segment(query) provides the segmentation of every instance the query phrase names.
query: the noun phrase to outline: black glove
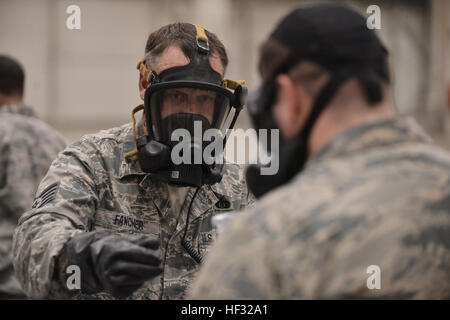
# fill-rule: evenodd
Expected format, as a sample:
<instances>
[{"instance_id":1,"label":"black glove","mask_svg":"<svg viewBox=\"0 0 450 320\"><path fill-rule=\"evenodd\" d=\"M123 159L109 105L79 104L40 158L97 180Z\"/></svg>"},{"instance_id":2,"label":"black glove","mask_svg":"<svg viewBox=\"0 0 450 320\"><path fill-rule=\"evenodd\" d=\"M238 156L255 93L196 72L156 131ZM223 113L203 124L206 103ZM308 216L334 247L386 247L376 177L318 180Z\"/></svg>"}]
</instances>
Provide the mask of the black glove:
<instances>
[{"instance_id":1,"label":"black glove","mask_svg":"<svg viewBox=\"0 0 450 320\"><path fill-rule=\"evenodd\" d=\"M159 238L141 235L124 237L112 233L100 231L93 231L74 236L66 245L66 251L67 259L69 264L79 266L81 271L81 293L90 294L101 292L107 292L113 295L115 298L124 299L136 290L146 281L157 276L162 272L161 263L161 254L159 250Z\"/></svg>"}]
</instances>

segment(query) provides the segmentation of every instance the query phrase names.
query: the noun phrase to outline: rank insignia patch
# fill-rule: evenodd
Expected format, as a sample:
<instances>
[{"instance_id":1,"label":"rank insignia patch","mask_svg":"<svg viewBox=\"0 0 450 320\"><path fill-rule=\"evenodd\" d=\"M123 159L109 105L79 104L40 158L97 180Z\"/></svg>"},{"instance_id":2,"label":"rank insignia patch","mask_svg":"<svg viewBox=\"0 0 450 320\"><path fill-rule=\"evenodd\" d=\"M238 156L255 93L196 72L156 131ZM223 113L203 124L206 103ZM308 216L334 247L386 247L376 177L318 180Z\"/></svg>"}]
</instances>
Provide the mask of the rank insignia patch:
<instances>
[{"instance_id":1,"label":"rank insignia patch","mask_svg":"<svg viewBox=\"0 0 450 320\"><path fill-rule=\"evenodd\" d=\"M35 200L32 206L32 208L39 208L53 200L55 198L58 188L59 184L58 182L52 184L45 189Z\"/></svg>"}]
</instances>

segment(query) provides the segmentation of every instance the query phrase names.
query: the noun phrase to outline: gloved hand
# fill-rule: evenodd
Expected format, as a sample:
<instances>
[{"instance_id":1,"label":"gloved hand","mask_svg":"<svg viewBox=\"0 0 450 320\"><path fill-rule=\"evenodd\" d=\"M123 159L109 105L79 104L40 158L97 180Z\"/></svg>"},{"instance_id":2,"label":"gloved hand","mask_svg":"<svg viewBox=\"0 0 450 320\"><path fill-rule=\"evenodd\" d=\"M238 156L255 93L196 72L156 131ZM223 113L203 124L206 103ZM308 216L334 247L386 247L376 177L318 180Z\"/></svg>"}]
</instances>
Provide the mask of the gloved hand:
<instances>
[{"instance_id":1,"label":"gloved hand","mask_svg":"<svg viewBox=\"0 0 450 320\"><path fill-rule=\"evenodd\" d=\"M115 298L124 299L136 290L146 281L157 276L162 272L161 263L161 254L159 250L159 239L157 238L142 235L138 236L122 236L112 233L100 231L93 231L74 236L66 245L66 253L69 264L79 266L81 271L81 293L91 294L101 292L107 292L113 295Z\"/></svg>"}]
</instances>

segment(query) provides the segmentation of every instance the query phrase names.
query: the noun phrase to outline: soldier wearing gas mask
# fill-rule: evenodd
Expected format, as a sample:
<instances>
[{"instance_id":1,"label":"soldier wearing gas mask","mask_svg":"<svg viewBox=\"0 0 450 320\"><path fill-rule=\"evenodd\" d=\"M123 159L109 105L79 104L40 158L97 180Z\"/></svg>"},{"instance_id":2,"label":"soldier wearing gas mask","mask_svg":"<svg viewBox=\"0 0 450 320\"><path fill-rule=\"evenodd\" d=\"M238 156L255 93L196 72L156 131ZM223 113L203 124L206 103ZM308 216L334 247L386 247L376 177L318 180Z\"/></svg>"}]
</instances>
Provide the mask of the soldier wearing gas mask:
<instances>
[{"instance_id":1,"label":"soldier wearing gas mask","mask_svg":"<svg viewBox=\"0 0 450 320\"><path fill-rule=\"evenodd\" d=\"M204 152L211 141L203 142L205 133L214 128L216 142L225 145L224 130L233 126L244 104L246 89L242 82L222 79L228 62L225 48L215 35L198 25L175 23L161 28L150 35L146 44L145 57L138 63L140 96L145 103L132 110L132 123L84 137L66 148L54 162L38 190L33 208L22 217L16 231L14 243L16 272L27 294L34 298L82 298L181 299L216 235L211 219L216 215L244 208L252 201L239 166L226 162L219 151ZM68 266L78 266L81 274L80 288L69 280ZM135 113L144 111L137 122Z\"/></svg>"},{"instance_id":2,"label":"soldier wearing gas mask","mask_svg":"<svg viewBox=\"0 0 450 320\"><path fill-rule=\"evenodd\" d=\"M388 53L374 31L367 28L366 19L348 6L332 3L313 3L296 8L283 18L261 48L260 69L264 84L253 102L248 104L249 112L257 129L280 129L279 154L270 154L272 159L279 158L279 172L273 176L263 176L261 166L250 167L246 175L249 187L260 199L248 213L237 218L217 242L193 285L192 297L203 299L349 299L361 298L396 299L450 299L450 232L450 154L436 146L412 118L397 115L389 86Z\"/></svg>"}]
</instances>

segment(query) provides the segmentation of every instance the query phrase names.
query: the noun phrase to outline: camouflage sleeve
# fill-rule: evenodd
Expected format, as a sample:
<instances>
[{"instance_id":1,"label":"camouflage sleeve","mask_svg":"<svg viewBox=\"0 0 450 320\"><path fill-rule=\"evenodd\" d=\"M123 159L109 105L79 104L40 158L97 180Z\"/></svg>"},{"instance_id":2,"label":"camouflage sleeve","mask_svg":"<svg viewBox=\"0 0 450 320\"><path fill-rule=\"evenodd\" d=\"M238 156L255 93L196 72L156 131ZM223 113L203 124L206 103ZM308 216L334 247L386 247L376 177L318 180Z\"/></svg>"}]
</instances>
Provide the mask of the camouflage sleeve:
<instances>
[{"instance_id":1,"label":"camouflage sleeve","mask_svg":"<svg viewBox=\"0 0 450 320\"><path fill-rule=\"evenodd\" d=\"M255 219L258 212L252 211L242 213L216 242L193 284L190 293L190 298L195 299L273 299L278 296L276 289L278 285L275 264L274 250L268 240L258 231L259 227Z\"/></svg>"},{"instance_id":2,"label":"camouflage sleeve","mask_svg":"<svg viewBox=\"0 0 450 320\"><path fill-rule=\"evenodd\" d=\"M98 202L97 190L99 184L97 180L100 175L101 162L97 149L90 139L84 138L82 140L67 147L52 164L47 174L39 186L33 208L22 216L16 229L13 242L14 258L14 264L17 276L26 294L33 298L57 298L66 297L67 293L63 285L58 280L62 270L56 270L56 266L65 244L71 237L78 233L89 230Z\"/></svg>"}]
</instances>

